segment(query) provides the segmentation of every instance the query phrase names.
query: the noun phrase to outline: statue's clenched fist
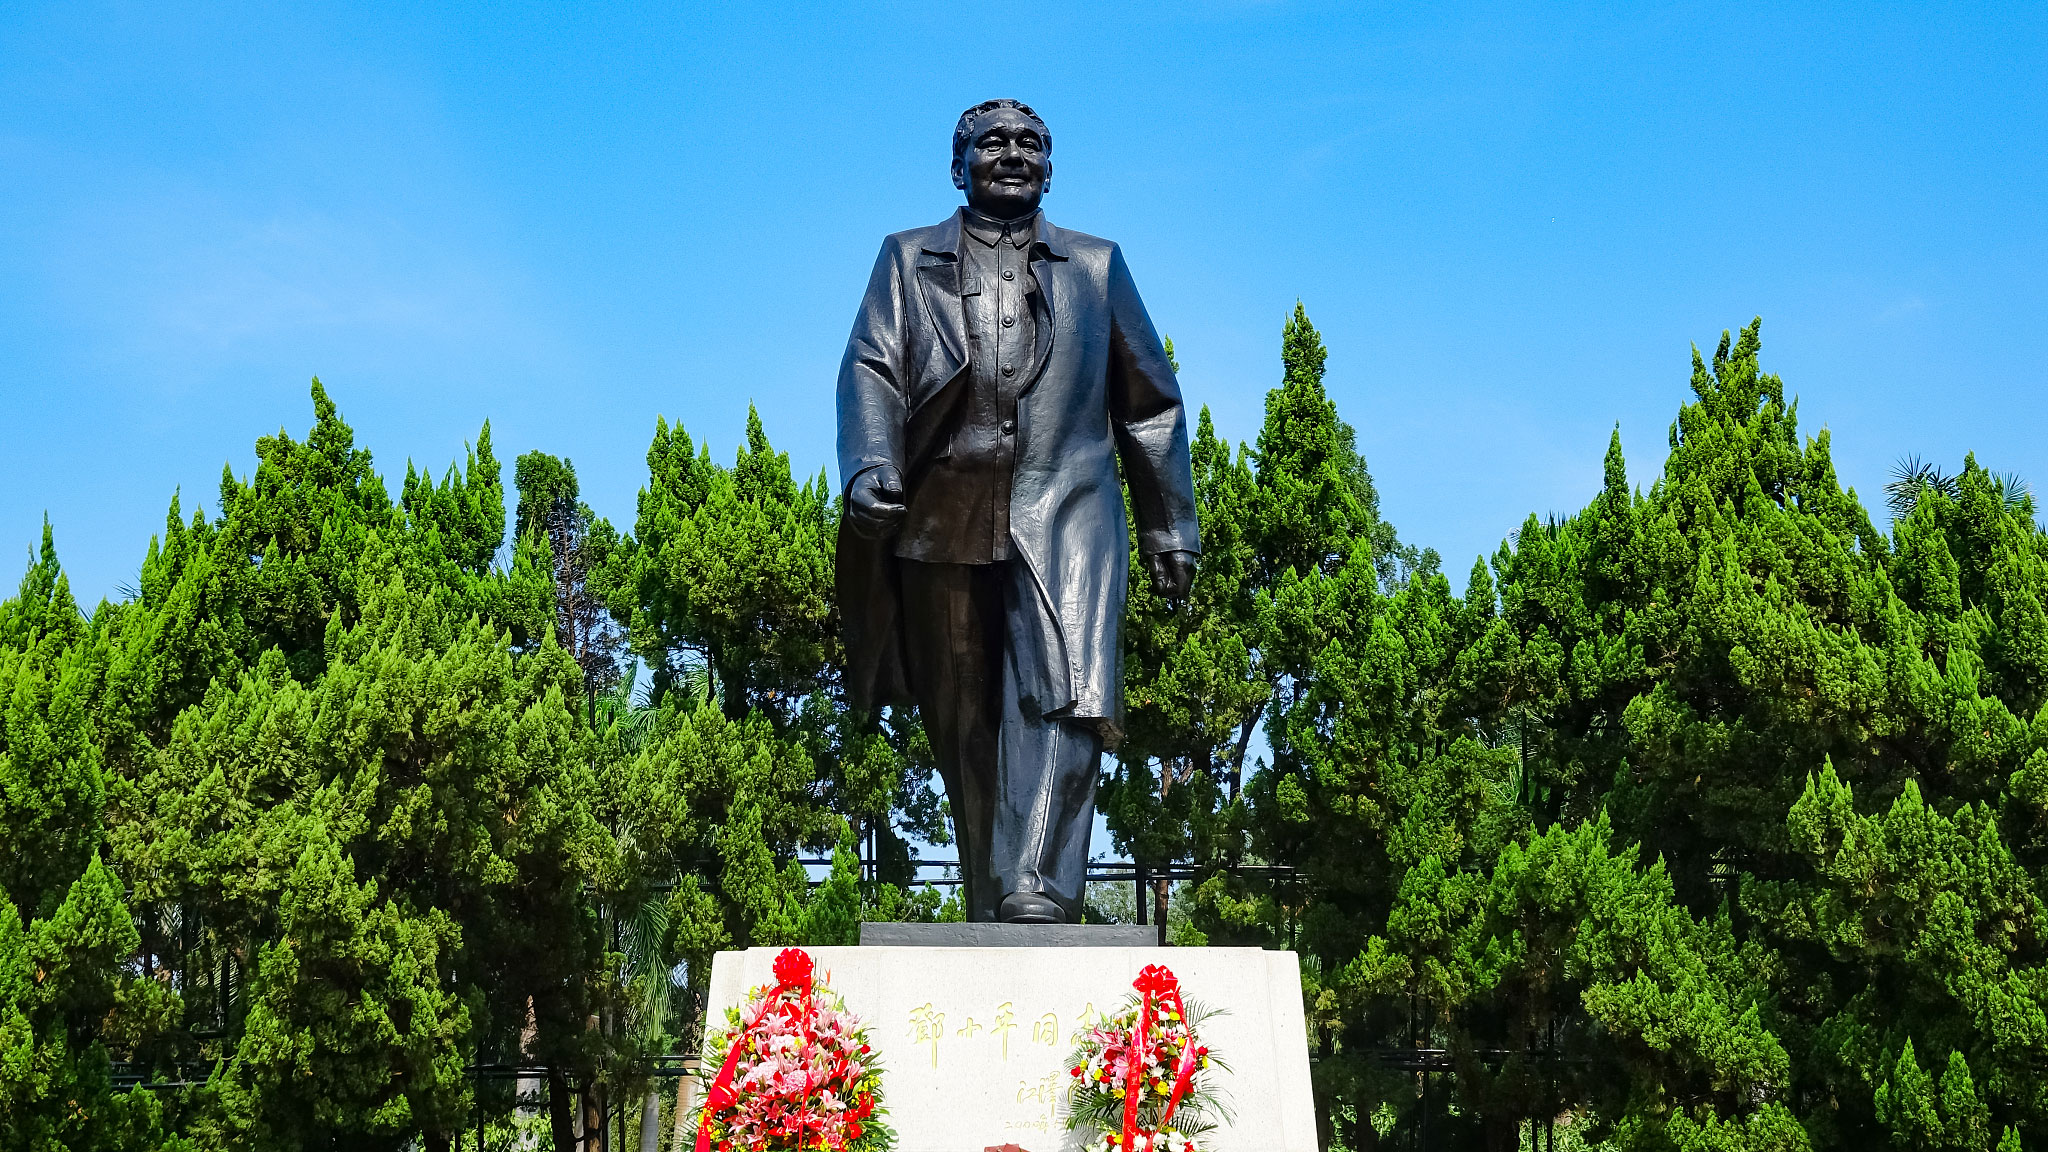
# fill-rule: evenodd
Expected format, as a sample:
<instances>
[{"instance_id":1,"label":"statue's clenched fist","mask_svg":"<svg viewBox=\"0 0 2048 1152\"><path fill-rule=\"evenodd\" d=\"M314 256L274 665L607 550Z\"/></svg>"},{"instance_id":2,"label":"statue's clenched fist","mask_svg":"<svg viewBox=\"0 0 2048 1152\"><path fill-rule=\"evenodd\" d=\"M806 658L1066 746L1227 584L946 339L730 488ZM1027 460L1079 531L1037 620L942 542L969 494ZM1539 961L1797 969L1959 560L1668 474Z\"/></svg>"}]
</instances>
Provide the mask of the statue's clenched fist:
<instances>
[{"instance_id":1,"label":"statue's clenched fist","mask_svg":"<svg viewBox=\"0 0 2048 1152\"><path fill-rule=\"evenodd\" d=\"M1155 594L1172 601L1180 601L1187 597L1191 589L1198 557L1194 552L1176 550L1153 554L1146 558L1153 588Z\"/></svg>"},{"instance_id":2,"label":"statue's clenched fist","mask_svg":"<svg viewBox=\"0 0 2048 1152\"><path fill-rule=\"evenodd\" d=\"M847 515L856 531L871 539L879 539L894 533L900 526L906 513L901 476L893 465L882 465L863 472L855 478L847 494Z\"/></svg>"}]
</instances>

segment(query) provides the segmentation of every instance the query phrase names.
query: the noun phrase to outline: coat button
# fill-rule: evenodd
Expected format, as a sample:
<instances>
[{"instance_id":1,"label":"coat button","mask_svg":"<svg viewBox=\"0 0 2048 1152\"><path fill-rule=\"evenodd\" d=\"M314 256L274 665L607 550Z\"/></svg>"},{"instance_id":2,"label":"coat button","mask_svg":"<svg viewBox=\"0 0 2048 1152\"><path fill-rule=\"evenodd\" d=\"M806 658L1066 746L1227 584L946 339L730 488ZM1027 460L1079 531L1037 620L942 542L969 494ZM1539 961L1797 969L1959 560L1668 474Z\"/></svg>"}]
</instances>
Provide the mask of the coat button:
<instances>
[{"instance_id":1,"label":"coat button","mask_svg":"<svg viewBox=\"0 0 2048 1152\"><path fill-rule=\"evenodd\" d=\"M1015 280L1015 274L1014 270L1006 269L1002 273L1002 278L1007 281Z\"/></svg>"},{"instance_id":2,"label":"coat button","mask_svg":"<svg viewBox=\"0 0 2048 1152\"><path fill-rule=\"evenodd\" d=\"M1013 420L1005 420L1001 426L1002 432L1006 435L1014 434L1016 430L1016 422Z\"/></svg>"},{"instance_id":3,"label":"coat button","mask_svg":"<svg viewBox=\"0 0 2048 1152\"><path fill-rule=\"evenodd\" d=\"M1010 327L1014 325L1015 321L1014 316L1004 316L1002 322L1004 327Z\"/></svg>"},{"instance_id":4,"label":"coat button","mask_svg":"<svg viewBox=\"0 0 2048 1152\"><path fill-rule=\"evenodd\" d=\"M1015 369L1014 365L1004 365L1001 370L1002 374L1006 377L1014 376Z\"/></svg>"}]
</instances>

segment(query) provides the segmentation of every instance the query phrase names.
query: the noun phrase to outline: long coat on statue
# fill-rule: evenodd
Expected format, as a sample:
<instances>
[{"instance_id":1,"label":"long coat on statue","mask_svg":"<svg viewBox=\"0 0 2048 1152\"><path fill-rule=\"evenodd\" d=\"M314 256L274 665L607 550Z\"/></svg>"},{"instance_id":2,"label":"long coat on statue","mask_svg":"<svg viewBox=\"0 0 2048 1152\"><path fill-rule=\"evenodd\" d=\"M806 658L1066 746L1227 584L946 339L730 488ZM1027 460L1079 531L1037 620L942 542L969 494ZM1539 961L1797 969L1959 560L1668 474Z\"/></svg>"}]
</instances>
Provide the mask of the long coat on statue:
<instances>
[{"instance_id":1,"label":"long coat on statue","mask_svg":"<svg viewBox=\"0 0 2048 1152\"><path fill-rule=\"evenodd\" d=\"M1128 483L1141 553L1199 550L1187 424L1177 380L1116 244L1051 225L1040 214L1030 264L1037 288L1030 298L1037 325L1035 368L1020 388L1009 522L1015 556L1027 567L1037 594L1036 610L1013 614L1014 643L1037 647L1036 682L1018 685L1032 711L1097 723L1113 742L1121 716L1121 625L1129 568L1130 532L1121 488ZM843 484L878 464L898 467L909 499L957 425L969 383L967 326L961 298L962 214L937 225L898 233L885 239L850 336L838 378L838 460ZM860 710L909 701L894 539L867 540L842 521L838 537L837 576L850 701Z\"/></svg>"}]
</instances>

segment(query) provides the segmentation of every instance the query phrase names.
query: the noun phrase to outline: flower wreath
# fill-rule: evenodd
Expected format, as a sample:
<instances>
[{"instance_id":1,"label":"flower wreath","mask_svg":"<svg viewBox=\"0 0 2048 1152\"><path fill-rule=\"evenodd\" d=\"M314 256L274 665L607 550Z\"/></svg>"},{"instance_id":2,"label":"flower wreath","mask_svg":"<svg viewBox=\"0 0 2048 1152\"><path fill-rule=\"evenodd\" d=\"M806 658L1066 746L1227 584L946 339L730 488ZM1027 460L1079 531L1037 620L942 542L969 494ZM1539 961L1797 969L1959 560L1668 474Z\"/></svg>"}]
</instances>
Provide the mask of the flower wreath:
<instances>
[{"instance_id":1,"label":"flower wreath","mask_svg":"<svg viewBox=\"0 0 2048 1152\"><path fill-rule=\"evenodd\" d=\"M882 1152L892 1146L895 1136L882 1120L880 1067L869 1044L868 1029L815 974L815 963L807 953L792 947L781 952L772 966L777 983L754 988L743 1007L728 1008L726 1028L706 1038L707 1062L723 1049L723 1062L706 1092L695 1152Z\"/></svg>"},{"instance_id":2,"label":"flower wreath","mask_svg":"<svg viewBox=\"0 0 2048 1152\"><path fill-rule=\"evenodd\" d=\"M1214 1090L1211 1068L1229 1069L1200 1042L1197 1025L1208 1013L1183 1001L1176 976L1163 965L1148 965L1133 983L1134 993L1114 1015L1104 1017L1086 1031L1070 1058L1067 1128L1092 1127L1100 1134L1088 1147L1109 1152L1199 1152L1194 1137L1213 1130L1228 1117Z\"/></svg>"}]
</instances>

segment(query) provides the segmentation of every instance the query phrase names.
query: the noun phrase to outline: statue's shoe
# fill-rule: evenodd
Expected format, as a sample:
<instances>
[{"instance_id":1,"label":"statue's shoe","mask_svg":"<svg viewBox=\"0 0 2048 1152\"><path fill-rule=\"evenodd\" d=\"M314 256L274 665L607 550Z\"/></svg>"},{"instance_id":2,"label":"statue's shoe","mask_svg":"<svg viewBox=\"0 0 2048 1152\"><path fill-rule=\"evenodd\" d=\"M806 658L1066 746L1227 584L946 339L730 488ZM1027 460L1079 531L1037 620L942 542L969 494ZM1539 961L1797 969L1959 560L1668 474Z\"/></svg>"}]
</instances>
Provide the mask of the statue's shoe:
<instances>
[{"instance_id":1,"label":"statue's shoe","mask_svg":"<svg viewBox=\"0 0 2048 1152\"><path fill-rule=\"evenodd\" d=\"M1026 892L1008 893L999 906L998 919L1008 923L1042 923L1053 924L1064 923L1066 918L1064 912L1058 904L1041 892Z\"/></svg>"}]
</instances>

